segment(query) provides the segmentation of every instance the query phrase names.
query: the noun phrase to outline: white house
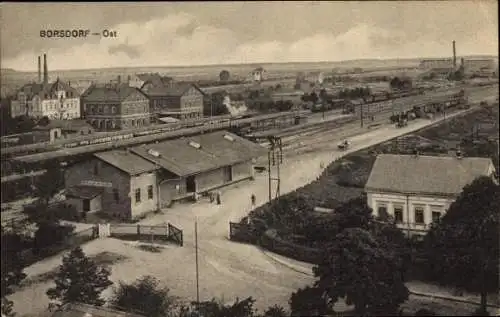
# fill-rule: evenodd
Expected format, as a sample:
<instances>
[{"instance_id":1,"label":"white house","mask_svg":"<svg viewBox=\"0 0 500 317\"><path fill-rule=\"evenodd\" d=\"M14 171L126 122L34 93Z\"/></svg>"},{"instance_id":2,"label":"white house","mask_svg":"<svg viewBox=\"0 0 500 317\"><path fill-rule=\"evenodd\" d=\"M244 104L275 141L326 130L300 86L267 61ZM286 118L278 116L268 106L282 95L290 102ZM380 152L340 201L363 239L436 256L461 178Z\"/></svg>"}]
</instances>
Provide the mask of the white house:
<instances>
[{"instance_id":1,"label":"white house","mask_svg":"<svg viewBox=\"0 0 500 317\"><path fill-rule=\"evenodd\" d=\"M11 101L11 116L14 117L22 115L26 115L31 117L40 118L46 116L51 119L75 119L80 118L80 95L77 90L71 87L66 83L62 82L59 78L53 84L43 83L34 83L23 86L18 93L15 100Z\"/></svg>"},{"instance_id":2,"label":"white house","mask_svg":"<svg viewBox=\"0 0 500 317\"><path fill-rule=\"evenodd\" d=\"M382 154L377 157L365 187L368 205L372 208L375 217L385 213L393 217L398 227L405 231L408 235L423 234L428 230L431 223L439 219L448 209L450 205L458 196L464 187L478 177L483 176L493 177L495 170L493 163L490 158L466 157L446 157L411 155L402 155Z\"/></svg>"},{"instance_id":3,"label":"white house","mask_svg":"<svg viewBox=\"0 0 500 317\"><path fill-rule=\"evenodd\" d=\"M259 68L254 69L250 74L253 81L259 82L263 80L263 75L265 72L265 70L261 67L257 67Z\"/></svg>"}]
</instances>

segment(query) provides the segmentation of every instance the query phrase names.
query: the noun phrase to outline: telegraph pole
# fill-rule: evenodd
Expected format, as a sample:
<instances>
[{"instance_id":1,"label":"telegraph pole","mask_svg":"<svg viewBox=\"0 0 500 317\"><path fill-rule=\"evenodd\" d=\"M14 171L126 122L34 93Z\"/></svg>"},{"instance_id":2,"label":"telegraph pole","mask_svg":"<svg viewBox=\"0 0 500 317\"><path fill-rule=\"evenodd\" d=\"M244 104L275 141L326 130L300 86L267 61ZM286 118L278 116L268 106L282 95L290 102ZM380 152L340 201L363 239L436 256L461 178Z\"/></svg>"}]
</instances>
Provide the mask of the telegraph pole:
<instances>
[{"instance_id":1,"label":"telegraph pole","mask_svg":"<svg viewBox=\"0 0 500 317\"><path fill-rule=\"evenodd\" d=\"M363 120L363 104L361 104L360 107L361 127L365 126L364 125Z\"/></svg>"},{"instance_id":2,"label":"telegraph pole","mask_svg":"<svg viewBox=\"0 0 500 317\"><path fill-rule=\"evenodd\" d=\"M272 136L269 137L270 146L270 150L268 153L268 187L269 203L272 199L272 181L277 181L276 194L277 199L280 195L280 166L283 161L282 146L281 138ZM271 172L271 166L276 166L277 170L277 178L272 177Z\"/></svg>"},{"instance_id":3,"label":"telegraph pole","mask_svg":"<svg viewBox=\"0 0 500 317\"><path fill-rule=\"evenodd\" d=\"M195 245L196 265L196 298L197 308L199 311L199 274L198 255L198 245L197 226L197 219L195 219Z\"/></svg>"}]
</instances>

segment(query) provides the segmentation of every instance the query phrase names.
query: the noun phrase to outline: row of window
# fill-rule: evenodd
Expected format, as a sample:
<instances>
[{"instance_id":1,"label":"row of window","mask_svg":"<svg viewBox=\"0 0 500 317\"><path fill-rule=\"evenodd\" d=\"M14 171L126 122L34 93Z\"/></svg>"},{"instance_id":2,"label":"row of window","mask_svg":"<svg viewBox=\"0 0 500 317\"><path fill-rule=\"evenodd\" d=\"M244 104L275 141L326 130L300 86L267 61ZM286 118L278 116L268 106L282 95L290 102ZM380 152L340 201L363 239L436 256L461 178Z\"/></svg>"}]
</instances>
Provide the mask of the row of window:
<instances>
[{"instance_id":1,"label":"row of window","mask_svg":"<svg viewBox=\"0 0 500 317\"><path fill-rule=\"evenodd\" d=\"M147 190L147 198L148 200L152 200L154 196L153 186L152 185L148 185ZM135 191L135 202L136 204L141 203L141 189L139 188L138 187Z\"/></svg>"},{"instance_id":2,"label":"row of window","mask_svg":"<svg viewBox=\"0 0 500 317\"><path fill-rule=\"evenodd\" d=\"M143 119L121 120L107 120L103 119L101 120L93 119L95 120L90 120L90 124L95 128L101 130L105 129L108 130L117 129L121 127L119 126L126 127L138 127L147 126L149 123L147 119Z\"/></svg>"},{"instance_id":3,"label":"row of window","mask_svg":"<svg viewBox=\"0 0 500 317\"><path fill-rule=\"evenodd\" d=\"M416 224L426 224L425 217L424 207L420 206L415 206L413 212L414 210L414 218ZM403 223L404 218L403 213L403 206L399 205L393 206L394 219L396 223ZM441 216L441 211L432 211L432 222L438 222ZM378 214L381 215L387 214L387 207L382 205L378 207Z\"/></svg>"},{"instance_id":4,"label":"row of window","mask_svg":"<svg viewBox=\"0 0 500 317\"><path fill-rule=\"evenodd\" d=\"M77 108L77 104L73 103L65 104L47 103L45 109L48 110L56 110L59 108L63 108L67 109L72 108Z\"/></svg>"}]
</instances>

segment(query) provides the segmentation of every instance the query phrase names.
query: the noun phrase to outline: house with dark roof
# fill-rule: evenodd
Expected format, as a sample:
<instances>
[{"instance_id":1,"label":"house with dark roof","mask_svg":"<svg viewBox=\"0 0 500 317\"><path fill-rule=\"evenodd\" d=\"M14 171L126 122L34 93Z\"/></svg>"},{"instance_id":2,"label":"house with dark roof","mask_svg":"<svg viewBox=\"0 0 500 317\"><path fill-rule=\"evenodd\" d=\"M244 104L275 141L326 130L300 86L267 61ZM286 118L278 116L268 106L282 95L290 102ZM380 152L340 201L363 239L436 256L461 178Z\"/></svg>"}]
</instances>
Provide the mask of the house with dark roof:
<instances>
[{"instance_id":1,"label":"house with dark roof","mask_svg":"<svg viewBox=\"0 0 500 317\"><path fill-rule=\"evenodd\" d=\"M93 159L78 163L68 168L65 173L66 195L69 203L73 205L81 212L91 212L102 211L113 217L128 220L137 218L147 213L169 207L173 201L184 199L253 177L254 159L267 154L267 149L243 138L224 131L219 131L213 133L205 134L134 147L127 150L116 150L94 154Z\"/></svg>"},{"instance_id":2,"label":"house with dark roof","mask_svg":"<svg viewBox=\"0 0 500 317\"><path fill-rule=\"evenodd\" d=\"M128 86L138 88L144 91L148 91L151 88L165 86L169 86L173 81L173 77L163 76L158 73L141 73L143 74L138 74L131 76L129 76L128 81Z\"/></svg>"},{"instance_id":3,"label":"house with dark roof","mask_svg":"<svg viewBox=\"0 0 500 317\"><path fill-rule=\"evenodd\" d=\"M185 119L203 118L203 99L205 94L194 84L189 83L175 83L175 84L153 87L144 92L149 97L151 113L153 117L171 117L182 120Z\"/></svg>"},{"instance_id":4,"label":"house with dark roof","mask_svg":"<svg viewBox=\"0 0 500 317\"><path fill-rule=\"evenodd\" d=\"M446 157L440 156L405 155L381 154L376 159L365 187L368 204L372 209L374 216L391 216L399 228L403 229L408 235L425 234L431 224L439 219L448 209L450 205L462 191L463 187L469 184L478 177L483 176L494 177L495 168L490 158L451 156Z\"/></svg>"},{"instance_id":5,"label":"house with dark roof","mask_svg":"<svg viewBox=\"0 0 500 317\"><path fill-rule=\"evenodd\" d=\"M82 96L82 104L83 118L93 126L97 131L109 131L133 128L136 127L148 126L150 122L149 100L147 96L137 88L131 87L125 83L116 84L92 85Z\"/></svg>"},{"instance_id":6,"label":"house with dark roof","mask_svg":"<svg viewBox=\"0 0 500 317\"><path fill-rule=\"evenodd\" d=\"M16 117L21 115L25 115L36 118L48 117L50 119L75 119L80 118L80 93L68 84L58 78L54 83L31 83L23 86L18 92L15 99L11 103L11 116Z\"/></svg>"}]
</instances>

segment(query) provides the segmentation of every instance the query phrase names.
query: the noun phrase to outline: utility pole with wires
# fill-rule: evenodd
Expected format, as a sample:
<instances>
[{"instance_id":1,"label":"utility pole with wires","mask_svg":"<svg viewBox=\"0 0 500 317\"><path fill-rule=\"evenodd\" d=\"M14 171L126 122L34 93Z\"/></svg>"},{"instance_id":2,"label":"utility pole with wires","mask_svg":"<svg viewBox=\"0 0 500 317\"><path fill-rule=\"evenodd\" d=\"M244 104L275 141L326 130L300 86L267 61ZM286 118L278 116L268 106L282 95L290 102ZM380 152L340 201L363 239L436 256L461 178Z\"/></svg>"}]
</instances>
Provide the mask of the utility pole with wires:
<instances>
[{"instance_id":1,"label":"utility pole with wires","mask_svg":"<svg viewBox=\"0 0 500 317\"><path fill-rule=\"evenodd\" d=\"M199 310L199 302L200 304L199 297L199 273L198 254L198 244L197 225L197 219L195 219L195 249L196 269L196 302L198 312Z\"/></svg>"},{"instance_id":2,"label":"utility pole with wires","mask_svg":"<svg viewBox=\"0 0 500 317\"><path fill-rule=\"evenodd\" d=\"M280 166L283 162L282 141L280 137L273 136L269 136L268 139L270 143L270 149L268 153L268 187L269 203L272 199L272 184L274 180L276 183L276 193L275 198L278 198L280 195ZM276 166L276 176L273 176L272 166Z\"/></svg>"}]
</instances>

